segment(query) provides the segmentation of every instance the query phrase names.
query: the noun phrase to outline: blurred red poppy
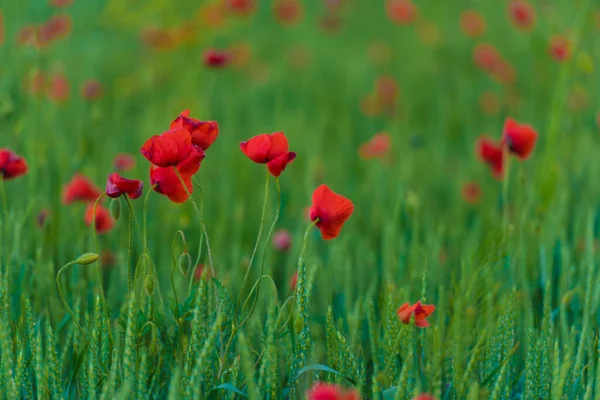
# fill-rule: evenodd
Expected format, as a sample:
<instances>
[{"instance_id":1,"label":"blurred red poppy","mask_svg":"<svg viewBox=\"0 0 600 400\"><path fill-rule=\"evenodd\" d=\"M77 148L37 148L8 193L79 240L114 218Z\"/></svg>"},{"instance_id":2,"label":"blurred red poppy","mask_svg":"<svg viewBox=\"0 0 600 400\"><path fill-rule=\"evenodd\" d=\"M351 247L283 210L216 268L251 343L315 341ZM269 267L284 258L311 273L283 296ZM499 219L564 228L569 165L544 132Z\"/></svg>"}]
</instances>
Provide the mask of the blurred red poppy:
<instances>
[{"instance_id":1,"label":"blurred red poppy","mask_svg":"<svg viewBox=\"0 0 600 400\"><path fill-rule=\"evenodd\" d=\"M208 149L213 143L216 140L219 133L219 124L215 121L203 121L191 118L189 118L190 110L185 110L170 124L170 129L181 128L185 128L191 135L191 143L204 151Z\"/></svg>"},{"instance_id":2,"label":"blurred red poppy","mask_svg":"<svg viewBox=\"0 0 600 400\"><path fill-rule=\"evenodd\" d=\"M0 148L0 177L3 181L8 180L22 176L26 174L28 170L28 166L25 159L23 157L19 156L12 151L8 149L4 148Z\"/></svg>"},{"instance_id":3,"label":"blurred red poppy","mask_svg":"<svg viewBox=\"0 0 600 400\"><path fill-rule=\"evenodd\" d=\"M67 37L71 31L72 27L72 22L70 14L60 14L58 15L54 15L39 28L39 42L40 46L45 47L60 39Z\"/></svg>"},{"instance_id":4,"label":"blurred red poppy","mask_svg":"<svg viewBox=\"0 0 600 400\"><path fill-rule=\"evenodd\" d=\"M106 191L107 196L113 198L117 198L124 194L128 195L132 199L136 199L140 197L142 193L143 189L143 184L141 181L128 179L122 177L116 172L109 175L107 180Z\"/></svg>"},{"instance_id":5,"label":"blurred red poppy","mask_svg":"<svg viewBox=\"0 0 600 400\"><path fill-rule=\"evenodd\" d=\"M361 158L365 159L380 158L386 156L389 152L391 145L391 138L389 134L384 132L376 134L370 141L361 145L359 149L359 154Z\"/></svg>"},{"instance_id":6,"label":"blurred red poppy","mask_svg":"<svg viewBox=\"0 0 600 400\"><path fill-rule=\"evenodd\" d=\"M36 69L30 72L24 77L23 82L23 87L25 92L30 94L34 96L40 96L44 92L46 84L46 78L41 71Z\"/></svg>"},{"instance_id":7,"label":"blurred red poppy","mask_svg":"<svg viewBox=\"0 0 600 400\"><path fill-rule=\"evenodd\" d=\"M295 292L296 288L298 280L298 273L296 270L289 281L289 285L291 290Z\"/></svg>"},{"instance_id":8,"label":"blurred red poppy","mask_svg":"<svg viewBox=\"0 0 600 400\"><path fill-rule=\"evenodd\" d=\"M204 65L214 68L223 68L229 65L232 59L232 54L228 51L212 49L204 51L203 57L203 61Z\"/></svg>"},{"instance_id":9,"label":"blurred red poppy","mask_svg":"<svg viewBox=\"0 0 600 400\"><path fill-rule=\"evenodd\" d=\"M494 72L498 64L501 60L501 56L494 45L487 43L480 43L475 46L473 53L473 58L478 67L485 71L490 72Z\"/></svg>"},{"instance_id":10,"label":"blurred red poppy","mask_svg":"<svg viewBox=\"0 0 600 400\"><path fill-rule=\"evenodd\" d=\"M256 0L224 0L225 5L227 9L230 13L241 15L246 15L251 14L254 10L256 6Z\"/></svg>"},{"instance_id":11,"label":"blurred red poppy","mask_svg":"<svg viewBox=\"0 0 600 400\"><path fill-rule=\"evenodd\" d=\"M290 233L286 229L282 229L274 233L273 240L273 245L278 251L285 252L289 250L291 246L292 242L292 237Z\"/></svg>"},{"instance_id":12,"label":"blurred red poppy","mask_svg":"<svg viewBox=\"0 0 600 400\"><path fill-rule=\"evenodd\" d=\"M183 203L188 199L188 195L186 191L172 167L158 167L153 164L150 169L150 174L151 184L156 192L165 195L172 201L176 203ZM193 154L190 154L187 159L177 165L176 167L185 183L189 193L193 193L192 177L199 169L201 164L201 160Z\"/></svg>"},{"instance_id":13,"label":"blurred red poppy","mask_svg":"<svg viewBox=\"0 0 600 400\"><path fill-rule=\"evenodd\" d=\"M432 395L424 393L416 396L411 399L413 400L438 400Z\"/></svg>"},{"instance_id":14,"label":"blurred red poppy","mask_svg":"<svg viewBox=\"0 0 600 400\"><path fill-rule=\"evenodd\" d=\"M297 23L301 18L303 12L302 5L299 0L276 0L274 7L274 13L276 18L281 24L286 25L293 25Z\"/></svg>"},{"instance_id":15,"label":"blurred red poppy","mask_svg":"<svg viewBox=\"0 0 600 400\"><path fill-rule=\"evenodd\" d=\"M110 213L105 207L100 204L96 204L95 229L98 234L103 234L109 232L115 226L115 222ZM94 203L89 203L86 209L84 218L86 225L90 226L94 221Z\"/></svg>"},{"instance_id":16,"label":"blurred red poppy","mask_svg":"<svg viewBox=\"0 0 600 400\"><path fill-rule=\"evenodd\" d=\"M482 193L481 188L476 182L468 182L463 185L462 192L463 199L470 204L476 204L480 199Z\"/></svg>"},{"instance_id":17,"label":"blurred red poppy","mask_svg":"<svg viewBox=\"0 0 600 400\"><path fill-rule=\"evenodd\" d=\"M465 35L469 37L474 38L481 36L485 34L486 28L486 22L483 16L478 12L474 10L466 10L462 12L460 19L460 25L462 30Z\"/></svg>"},{"instance_id":18,"label":"blurred red poppy","mask_svg":"<svg viewBox=\"0 0 600 400\"><path fill-rule=\"evenodd\" d=\"M199 148L192 145L192 137L189 131L182 127L178 126L160 135L154 135L144 143L140 151L145 158L153 164L160 167L168 167L177 165L191 157L197 158L198 165L204 157L203 151Z\"/></svg>"},{"instance_id":19,"label":"blurred red poppy","mask_svg":"<svg viewBox=\"0 0 600 400\"><path fill-rule=\"evenodd\" d=\"M416 19L418 15L418 9L416 5L410 0L386 0L386 12L389 19L393 22L397 24L403 25L412 23Z\"/></svg>"},{"instance_id":20,"label":"blurred red poppy","mask_svg":"<svg viewBox=\"0 0 600 400\"><path fill-rule=\"evenodd\" d=\"M339 385L327 383L318 382L313 385L313 387L307 391L307 400L360 400L360 395L356 390L352 389L347 389Z\"/></svg>"},{"instance_id":21,"label":"blurred red poppy","mask_svg":"<svg viewBox=\"0 0 600 400\"><path fill-rule=\"evenodd\" d=\"M406 303L399 307L397 311L397 315L404 324L409 324L413 315L414 315L415 324L417 327L424 328L430 326L429 322L425 319L428 317L435 311L435 305L429 305L423 304L419 301L413 305Z\"/></svg>"},{"instance_id":22,"label":"blurred red poppy","mask_svg":"<svg viewBox=\"0 0 600 400\"><path fill-rule=\"evenodd\" d=\"M497 144L487 137L480 137L476 143L476 152L482 162L486 163L491 169L494 177L498 179L502 178L504 173L505 157L504 150L501 144Z\"/></svg>"},{"instance_id":23,"label":"blurred red poppy","mask_svg":"<svg viewBox=\"0 0 600 400\"><path fill-rule=\"evenodd\" d=\"M521 124L509 117L505 121L502 138L510 151L512 153L522 160L526 159L530 156L534 149L537 141L538 135L536 131L529 125L525 124Z\"/></svg>"},{"instance_id":24,"label":"blurred red poppy","mask_svg":"<svg viewBox=\"0 0 600 400\"><path fill-rule=\"evenodd\" d=\"M285 169L287 165L295 159L296 153L289 151L288 141L283 132L276 132L272 134L260 134L246 141L240 143L240 148L244 154L256 163L266 164L270 172L273 176L278 177Z\"/></svg>"},{"instance_id":25,"label":"blurred red poppy","mask_svg":"<svg viewBox=\"0 0 600 400\"><path fill-rule=\"evenodd\" d=\"M94 185L87 177L82 174L78 173L73 176L72 180L63 187L63 203L67 205L77 201L94 202L102 194L101 190Z\"/></svg>"},{"instance_id":26,"label":"blurred red poppy","mask_svg":"<svg viewBox=\"0 0 600 400\"><path fill-rule=\"evenodd\" d=\"M89 80L83 83L81 90L81 96L85 99L91 101L96 100L101 98L103 94L103 88L101 83L95 80Z\"/></svg>"},{"instance_id":27,"label":"blurred red poppy","mask_svg":"<svg viewBox=\"0 0 600 400\"><path fill-rule=\"evenodd\" d=\"M73 0L50 0L50 4L55 7L66 7L72 4L73 2Z\"/></svg>"},{"instance_id":28,"label":"blurred red poppy","mask_svg":"<svg viewBox=\"0 0 600 400\"><path fill-rule=\"evenodd\" d=\"M61 73L57 73L50 77L50 85L48 89L47 95L49 99L57 103L62 103L67 101L69 97L70 91L70 86L68 81L65 75Z\"/></svg>"},{"instance_id":29,"label":"blurred red poppy","mask_svg":"<svg viewBox=\"0 0 600 400\"><path fill-rule=\"evenodd\" d=\"M219 3L210 3L201 6L198 11L197 16L203 24L212 28L219 28L225 24L226 18L226 11L224 5Z\"/></svg>"},{"instance_id":30,"label":"blurred red poppy","mask_svg":"<svg viewBox=\"0 0 600 400\"><path fill-rule=\"evenodd\" d=\"M37 214L36 219L36 223L39 228L43 228L44 227L48 217L50 213L47 209L43 209Z\"/></svg>"},{"instance_id":31,"label":"blurred red poppy","mask_svg":"<svg viewBox=\"0 0 600 400\"><path fill-rule=\"evenodd\" d=\"M24 25L20 30L17 36L17 43L20 45L38 46L38 33L39 29L37 26L29 24L30 25Z\"/></svg>"},{"instance_id":32,"label":"blurred red poppy","mask_svg":"<svg viewBox=\"0 0 600 400\"><path fill-rule=\"evenodd\" d=\"M328 240L336 238L339 234L344 224L350 217L354 210L354 205L349 199L332 191L327 185L321 185L312 193L312 204L310 208L310 221L320 220L315 225L320 229L323 239Z\"/></svg>"},{"instance_id":33,"label":"blurred red poppy","mask_svg":"<svg viewBox=\"0 0 600 400\"><path fill-rule=\"evenodd\" d=\"M572 53L570 40L565 37L561 35L554 35L550 40L548 51L551 56L557 61L562 62L568 60L571 56Z\"/></svg>"},{"instance_id":34,"label":"blurred red poppy","mask_svg":"<svg viewBox=\"0 0 600 400\"><path fill-rule=\"evenodd\" d=\"M509 5L509 17L514 26L520 29L525 30L530 30L533 26L535 22L535 9L528 1L524 0L512 0Z\"/></svg>"},{"instance_id":35,"label":"blurred red poppy","mask_svg":"<svg viewBox=\"0 0 600 400\"><path fill-rule=\"evenodd\" d=\"M135 159L130 154L124 153L120 153L115 156L113 163L114 168L119 171L123 172L132 170L135 166Z\"/></svg>"}]
</instances>

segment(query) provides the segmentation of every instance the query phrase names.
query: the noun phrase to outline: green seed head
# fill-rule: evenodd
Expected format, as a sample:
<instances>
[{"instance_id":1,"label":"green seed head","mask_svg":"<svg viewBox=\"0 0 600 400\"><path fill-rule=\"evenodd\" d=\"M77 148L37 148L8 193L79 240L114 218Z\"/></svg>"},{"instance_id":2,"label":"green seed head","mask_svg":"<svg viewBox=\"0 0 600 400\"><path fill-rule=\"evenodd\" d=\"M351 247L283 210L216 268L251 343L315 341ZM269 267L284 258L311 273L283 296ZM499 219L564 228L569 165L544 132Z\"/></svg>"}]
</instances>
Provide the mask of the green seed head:
<instances>
[{"instance_id":1,"label":"green seed head","mask_svg":"<svg viewBox=\"0 0 600 400\"><path fill-rule=\"evenodd\" d=\"M148 297L153 296L155 285L154 278L152 274L148 274L145 279L144 284L144 288L147 295Z\"/></svg>"},{"instance_id":2,"label":"green seed head","mask_svg":"<svg viewBox=\"0 0 600 400\"><path fill-rule=\"evenodd\" d=\"M121 202L120 198L116 198L112 200L110 204L110 212L115 221L119 219L120 218L121 210Z\"/></svg>"},{"instance_id":3,"label":"green seed head","mask_svg":"<svg viewBox=\"0 0 600 400\"><path fill-rule=\"evenodd\" d=\"M187 276L192 264L192 259L189 253L188 253L184 251L179 257L178 264L180 270L183 276Z\"/></svg>"}]
</instances>

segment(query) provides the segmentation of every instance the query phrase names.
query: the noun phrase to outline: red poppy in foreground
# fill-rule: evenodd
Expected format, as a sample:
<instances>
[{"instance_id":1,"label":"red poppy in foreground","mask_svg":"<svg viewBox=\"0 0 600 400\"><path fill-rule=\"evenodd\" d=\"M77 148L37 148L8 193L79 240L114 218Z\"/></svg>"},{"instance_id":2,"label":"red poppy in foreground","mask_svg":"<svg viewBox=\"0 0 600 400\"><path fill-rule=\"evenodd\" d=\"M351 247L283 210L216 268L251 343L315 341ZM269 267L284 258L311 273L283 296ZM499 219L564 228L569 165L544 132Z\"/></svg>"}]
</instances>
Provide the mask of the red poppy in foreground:
<instances>
[{"instance_id":1,"label":"red poppy in foreground","mask_svg":"<svg viewBox=\"0 0 600 400\"><path fill-rule=\"evenodd\" d=\"M132 170L135 166L135 159L129 154L125 153L121 153L116 155L114 161L113 160L113 165L115 169L124 172L122 171L127 171Z\"/></svg>"},{"instance_id":2,"label":"red poppy in foreground","mask_svg":"<svg viewBox=\"0 0 600 400\"><path fill-rule=\"evenodd\" d=\"M240 143L240 148L244 154L256 163L266 164L270 172L273 176L278 177L285 170L286 166L294 160L296 156L296 152L290 152L288 142L283 132L276 132L272 134L260 134L246 141Z\"/></svg>"},{"instance_id":3,"label":"red poppy in foreground","mask_svg":"<svg viewBox=\"0 0 600 400\"><path fill-rule=\"evenodd\" d=\"M106 191L107 196L113 198L117 198L124 194L128 195L132 199L136 199L140 197L142 193L143 189L143 183L138 180L131 180L122 177L116 172L109 175L107 180Z\"/></svg>"},{"instance_id":4,"label":"red poppy in foreground","mask_svg":"<svg viewBox=\"0 0 600 400\"><path fill-rule=\"evenodd\" d=\"M339 234L344 224L350 217L354 210L354 205L349 199L332 191L327 185L321 185L313 192L312 199L312 204L310 208L310 221L320 220L315 224L320 229L323 239L328 240L336 238Z\"/></svg>"},{"instance_id":5,"label":"red poppy in foreground","mask_svg":"<svg viewBox=\"0 0 600 400\"><path fill-rule=\"evenodd\" d=\"M308 400L360 400L360 395L356 390L352 389L347 389L339 385L319 382L317 382L307 393Z\"/></svg>"},{"instance_id":6,"label":"red poppy in foreground","mask_svg":"<svg viewBox=\"0 0 600 400\"><path fill-rule=\"evenodd\" d=\"M507 118L504 125L503 135L503 139L511 153L515 154L519 158L523 160L527 159L531 154L535 147L538 136L537 132L529 125L525 124L520 124L511 118Z\"/></svg>"},{"instance_id":7,"label":"red poppy in foreground","mask_svg":"<svg viewBox=\"0 0 600 400\"><path fill-rule=\"evenodd\" d=\"M399 307L397 311L397 315L404 324L409 324L413 315L414 315L415 325L422 328L430 326L429 322L425 319L428 317L435 311L435 305L424 305L419 300L416 304L412 305L406 303Z\"/></svg>"},{"instance_id":8,"label":"red poppy in foreground","mask_svg":"<svg viewBox=\"0 0 600 400\"><path fill-rule=\"evenodd\" d=\"M203 121L195 119L189 117L190 110L185 110L170 124L170 129L181 128L185 128L191 135L191 141L193 145L198 146L201 150L206 151L214 142L217 138L219 133L219 127L217 121Z\"/></svg>"},{"instance_id":9,"label":"red poppy in foreground","mask_svg":"<svg viewBox=\"0 0 600 400\"><path fill-rule=\"evenodd\" d=\"M0 178L3 180L7 180L19 177L27 173L28 169L27 163L23 157L19 156L10 150L4 148L0 150Z\"/></svg>"},{"instance_id":10,"label":"red poppy in foreground","mask_svg":"<svg viewBox=\"0 0 600 400\"><path fill-rule=\"evenodd\" d=\"M86 176L78 173L74 175L71 181L63 187L63 203L67 205L77 201L94 202L102 194L101 190L94 185Z\"/></svg>"},{"instance_id":11,"label":"red poppy in foreground","mask_svg":"<svg viewBox=\"0 0 600 400\"><path fill-rule=\"evenodd\" d=\"M176 127L160 135L155 135L146 141L140 150L144 157L153 164L159 167L170 167L179 164L190 157L194 157L198 159L198 164L204 157L202 150L192 145L192 137L189 131L182 127Z\"/></svg>"},{"instance_id":12,"label":"red poppy in foreground","mask_svg":"<svg viewBox=\"0 0 600 400\"><path fill-rule=\"evenodd\" d=\"M151 164L150 173L151 184L156 192L166 196L172 201L176 203L183 203L188 199L188 195L179 178L172 167L158 167ZM190 194L193 192L192 177L200 168L200 161L192 154L189 158L176 166Z\"/></svg>"},{"instance_id":13,"label":"red poppy in foreground","mask_svg":"<svg viewBox=\"0 0 600 400\"><path fill-rule=\"evenodd\" d=\"M509 16L513 24L519 29L528 30L532 28L535 22L535 11L533 7L530 3L525 0L513 0L509 6Z\"/></svg>"},{"instance_id":14,"label":"red poppy in foreground","mask_svg":"<svg viewBox=\"0 0 600 400\"><path fill-rule=\"evenodd\" d=\"M203 55L203 61L206 66L216 68L223 68L230 64L231 59L232 61L232 57L231 52L212 49L206 51Z\"/></svg>"},{"instance_id":15,"label":"red poppy in foreground","mask_svg":"<svg viewBox=\"0 0 600 400\"><path fill-rule=\"evenodd\" d=\"M359 149L359 154L361 158L366 159L379 158L383 157L388 154L391 146L391 139L389 133L378 133L368 142L361 145Z\"/></svg>"},{"instance_id":16,"label":"red poppy in foreground","mask_svg":"<svg viewBox=\"0 0 600 400\"><path fill-rule=\"evenodd\" d=\"M114 227L115 222L110 213L104 206L98 204L96 207L95 230L99 234L107 233L109 231ZM85 223L89 226L93 224L94 218L94 203L89 203L86 209L85 214Z\"/></svg>"},{"instance_id":17,"label":"red poppy in foreground","mask_svg":"<svg viewBox=\"0 0 600 400\"><path fill-rule=\"evenodd\" d=\"M480 159L490 167L495 178L500 179L503 177L505 156L502 144L497 144L487 137L480 137L476 144L476 152Z\"/></svg>"}]
</instances>

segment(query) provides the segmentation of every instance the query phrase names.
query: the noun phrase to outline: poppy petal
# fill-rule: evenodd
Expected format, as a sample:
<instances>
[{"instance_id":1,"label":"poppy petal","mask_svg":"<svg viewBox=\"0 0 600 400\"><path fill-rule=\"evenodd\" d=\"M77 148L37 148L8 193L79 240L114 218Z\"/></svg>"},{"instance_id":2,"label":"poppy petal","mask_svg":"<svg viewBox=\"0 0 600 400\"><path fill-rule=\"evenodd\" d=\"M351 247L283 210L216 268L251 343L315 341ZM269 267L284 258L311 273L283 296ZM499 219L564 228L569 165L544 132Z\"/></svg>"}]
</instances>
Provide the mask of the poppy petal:
<instances>
[{"instance_id":1,"label":"poppy petal","mask_svg":"<svg viewBox=\"0 0 600 400\"><path fill-rule=\"evenodd\" d=\"M283 132L276 132L270 135L271 143L269 151L267 155L267 161L271 161L279 157L288 152L289 148L288 141Z\"/></svg>"},{"instance_id":2,"label":"poppy petal","mask_svg":"<svg viewBox=\"0 0 600 400\"><path fill-rule=\"evenodd\" d=\"M269 153L271 145L271 137L267 134L261 134L252 138L247 141L240 143L240 148L244 154L248 157L253 161L257 163L265 163L268 161L267 157Z\"/></svg>"},{"instance_id":3,"label":"poppy petal","mask_svg":"<svg viewBox=\"0 0 600 400\"><path fill-rule=\"evenodd\" d=\"M354 205L350 200L334 192L326 185L320 185L313 193L313 203L310 209L310 217L312 221L319 219L316 225L321 231L324 240L330 240L338 236L341 231L342 227L346 220L350 217L354 210Z\"/></svg>"},{"instance_id":4,"label":"poppy petal","mask_svg":"<svg viewBox=\"0 0 600 400\"><path fill-rule=\"evenodd\" d=\"M296 156L296 152L288 152L273 160L268 162L267 166L271 174L275 177L279 177L281 173L285 170L286 166L294 160Z\"/></svg>"}]
</instances>

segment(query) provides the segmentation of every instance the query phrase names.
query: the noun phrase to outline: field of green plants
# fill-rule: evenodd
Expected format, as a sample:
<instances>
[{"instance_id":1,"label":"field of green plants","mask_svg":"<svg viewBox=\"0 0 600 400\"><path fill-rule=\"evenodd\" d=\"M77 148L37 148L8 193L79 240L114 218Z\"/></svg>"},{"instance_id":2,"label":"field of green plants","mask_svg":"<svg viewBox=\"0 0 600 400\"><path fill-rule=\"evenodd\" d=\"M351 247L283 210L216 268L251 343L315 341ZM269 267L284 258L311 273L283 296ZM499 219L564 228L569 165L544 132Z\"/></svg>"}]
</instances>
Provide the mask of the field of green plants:
<instances>
[{"instance_id":1,"label":"field of green plants","mask_svg":"<svg viewBox=\"0 0 600 400\"><path fill-rule=\"evenodd\" d=\"M600 82L596 79L600 50L600 3L590 0L143 0L0 0L0 399L300 399L305 400L600 399L600 253Z\"/></svg>"}]
</instances>

